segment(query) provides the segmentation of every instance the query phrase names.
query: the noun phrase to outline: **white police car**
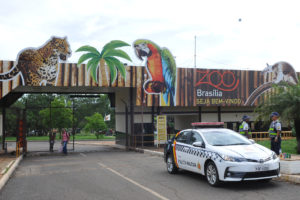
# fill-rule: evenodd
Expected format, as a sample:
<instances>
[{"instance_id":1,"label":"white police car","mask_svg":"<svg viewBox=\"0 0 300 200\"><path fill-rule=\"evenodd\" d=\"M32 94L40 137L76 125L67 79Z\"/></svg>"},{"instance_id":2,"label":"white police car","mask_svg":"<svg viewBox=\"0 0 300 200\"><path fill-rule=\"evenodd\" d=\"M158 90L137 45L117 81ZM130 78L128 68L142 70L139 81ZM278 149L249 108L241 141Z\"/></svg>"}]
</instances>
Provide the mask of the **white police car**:
<instances>
[{"instance_id":1,"label":"white police car","mask_svg":"<svg viewBox=\"0 0 300 200\"><path fill-rule=\"evenodd\" d=\"M213 186L217 185L222 181L236 181L259 180L269 181L273 178L280 176L280 166L279 159L274 152L252 141L229 129L222 128L224 123L220 122L214 123L205 122L207 123L192 123L193 126L197 126L197 128L179 131L173 139L169 140L165 148L164 157L167 167L167 171L172 174L177 172L178 169L182 169L198 173L206 176L208 183Z\"/></svg>"}]
</instances>

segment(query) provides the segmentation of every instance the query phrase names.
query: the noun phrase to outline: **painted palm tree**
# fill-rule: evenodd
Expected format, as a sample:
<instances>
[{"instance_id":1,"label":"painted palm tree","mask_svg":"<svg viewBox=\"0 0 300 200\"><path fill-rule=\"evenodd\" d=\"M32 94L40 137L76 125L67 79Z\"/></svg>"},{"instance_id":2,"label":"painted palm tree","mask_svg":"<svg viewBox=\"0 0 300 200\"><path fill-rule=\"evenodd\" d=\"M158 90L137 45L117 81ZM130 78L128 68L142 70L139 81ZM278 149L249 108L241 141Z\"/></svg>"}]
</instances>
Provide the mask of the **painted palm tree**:
<instances>
[{"instance_id":1,"label":"painted palm tree","mask_svg":"<svg viewBox=\"0 0 300 200\"><path fill-rule=\"evenodd\" d=\"M129 61L131 61L131 59L128 55L127 53L122 50L115 48L118 48L126 46L130 46L130 45L122 41L118 40L113 40L105 45L100 53L96 48L88 45L83 46L76 50L76 52L87 52L80 57L78 61L78 67L82 63L87 60L89 60L87 64L87 70L90 70L90 73L92 77L95 82L98 82L97 77L97 69L100 62L100 68L103 69L105 64L106 63L110 70L111 78L111 83L112 83L116 80L117 74L117 69L120 73L121 75L125 80L126 73L124 65L119 61L117 57L125 59Z\"/></svg>"}]
</instances>

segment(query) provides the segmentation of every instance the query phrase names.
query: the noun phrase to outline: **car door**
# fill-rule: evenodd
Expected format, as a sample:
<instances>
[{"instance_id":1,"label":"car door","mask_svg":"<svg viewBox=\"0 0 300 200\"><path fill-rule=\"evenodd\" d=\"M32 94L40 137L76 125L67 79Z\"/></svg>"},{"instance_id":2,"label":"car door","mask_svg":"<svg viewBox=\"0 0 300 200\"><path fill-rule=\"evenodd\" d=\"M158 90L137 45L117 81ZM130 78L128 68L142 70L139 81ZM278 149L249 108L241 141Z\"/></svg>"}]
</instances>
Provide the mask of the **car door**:
<instances>
[{"instance_id":1,"label":"car door","mask_svg":"<svg viewBox=\"0 0 300 200\"><path fill-rule=\"evenodd\" d=\"M191 131L183 131L176 137L174 145L175 153L174 158L175 156L175 162L178 166L179 168L183 169L187 169L189 168L187 164L188 160L189 162L189 157L188 153L187 153L190 148L188 142L191 135Z\"/></svg>"},{"instance_id":2,"label":"car door","mask_svg":"<svg viewBox=\"0 0 300 200\"><path fill-rule=\"evenodd\" d=\"M203 174L204 172L204 165L206 158L204 155L206 150L205 149L205 145L204 141L199 133L195 131L194 130L191 134L190 138L188 142L192 149L190 156L191 164L191 170L197 173L199 173ZM203 146L202 147L196 146L192 146L194 145L192 144L196 142L202 142Z\"/></svg>"}]
</instances>

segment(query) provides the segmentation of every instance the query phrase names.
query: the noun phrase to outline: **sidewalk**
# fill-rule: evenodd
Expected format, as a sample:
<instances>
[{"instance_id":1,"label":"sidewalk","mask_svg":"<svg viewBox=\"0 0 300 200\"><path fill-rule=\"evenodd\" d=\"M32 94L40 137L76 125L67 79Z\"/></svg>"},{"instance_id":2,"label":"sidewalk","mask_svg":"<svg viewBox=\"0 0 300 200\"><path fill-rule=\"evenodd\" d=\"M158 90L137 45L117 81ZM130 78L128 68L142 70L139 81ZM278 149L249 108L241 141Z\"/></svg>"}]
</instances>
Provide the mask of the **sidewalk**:
<instances>
[{"instance_id":1,"label":"sidewalk","mask_svg":"<svg viewBox=\"0 0 300 200\"><path fill-rule=\"evenodd\" d=\"M0 152L0 179L1 179L8 169L13 163L16 159L16 156L10 155L11 154L4 155L4 154Z\"/></svg>"},{"instance_id":2,"label":"sidewalk","mask_svg":"<svg viewBox=\"0 0 300 200\"><path fill-rule=\"evenodd\" d=\"M23 156L22 155L17 158L16 157L13 152L15 150L8 149L7 153L3 152L5 151L0 150L0 192L1 190L9 179L17 167L18 167L19 163L23 158Z\"/></svg>"}]
</instances>

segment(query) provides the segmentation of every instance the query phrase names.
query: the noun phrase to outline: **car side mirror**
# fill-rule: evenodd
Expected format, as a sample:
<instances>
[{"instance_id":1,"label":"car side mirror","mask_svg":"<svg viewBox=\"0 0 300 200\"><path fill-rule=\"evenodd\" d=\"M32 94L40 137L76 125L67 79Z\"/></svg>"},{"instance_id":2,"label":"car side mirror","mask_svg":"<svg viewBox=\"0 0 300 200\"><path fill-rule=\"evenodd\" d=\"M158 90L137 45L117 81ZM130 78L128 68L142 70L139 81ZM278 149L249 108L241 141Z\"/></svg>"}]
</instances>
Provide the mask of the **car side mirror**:
<instances>
[{"instance_id":1,"label":"car side mirror","mask_svg":"<svg viewBox=\"0 0 300 200\"><path fill-rule=\"evenodd\" d=\"M252 144L255 144L256 143L253 139L249 139Z\"/></svg>"},{"instance_id":2,"label":"car side mirror","mask_svg":"<svg viewBox=\"0 0 300 200\"><path fill-rule=\"evenodd\" d=\"M201 141L197 141L199 142L195 142L192 144L194 147L198 147L205 148L205 144Z\"/></svg>"}]
</instances>

